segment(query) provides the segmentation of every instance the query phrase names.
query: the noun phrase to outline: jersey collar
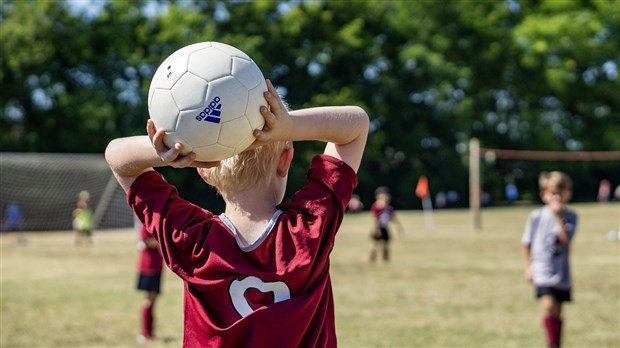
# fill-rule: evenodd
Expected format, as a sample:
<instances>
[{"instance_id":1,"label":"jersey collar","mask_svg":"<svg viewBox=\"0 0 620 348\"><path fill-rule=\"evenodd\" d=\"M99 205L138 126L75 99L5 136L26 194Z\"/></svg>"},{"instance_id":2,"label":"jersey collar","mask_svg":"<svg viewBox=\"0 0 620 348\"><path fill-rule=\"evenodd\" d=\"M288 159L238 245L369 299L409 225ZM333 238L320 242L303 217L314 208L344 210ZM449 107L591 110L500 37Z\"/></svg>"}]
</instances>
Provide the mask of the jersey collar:
<instances>
[{"instance_id":1,"label":"jersey collar","mask_svg":"<svg viewBox=\"0 0 620 348\"><path fill-rule=\"evenodd\" d=\"M267 237L273 228L278 218L282 214L282 210L277 210L273 215L265 228L255 241L251 243L246 245L241 239L238 232L233 224L223 212L219 216L220 219L228 229L232 232L235 237L237 244L241 250L245 252L249 252L255 250Z\"/></svg>"}]
</instances>

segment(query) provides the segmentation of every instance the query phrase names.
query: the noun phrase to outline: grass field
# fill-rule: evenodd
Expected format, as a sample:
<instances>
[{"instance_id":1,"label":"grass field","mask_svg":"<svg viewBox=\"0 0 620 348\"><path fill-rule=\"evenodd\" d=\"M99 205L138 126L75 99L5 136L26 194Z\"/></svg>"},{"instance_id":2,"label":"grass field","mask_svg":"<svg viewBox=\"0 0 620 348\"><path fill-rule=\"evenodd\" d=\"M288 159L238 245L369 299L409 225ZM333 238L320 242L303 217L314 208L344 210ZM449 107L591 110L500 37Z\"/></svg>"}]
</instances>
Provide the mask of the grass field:
<instances>
[{"instance_id":1,"label":"grass field","mask_svg":"<svg viewBox=\"0 0 620 348\"><path fill-rule=\"evenodd\" d=\"M485 209L482 217L483 231L472 232L469 213L465 209L435 212L433 231L426 231L422 212L398 212L407 232L403 235L393 234L391 262L371 265L367 260L370 217L367 213L347 216L340 232L332 256L331 270L335 294L338 338L340 347L544 347L539 305L533 297L532 287L523 280L523 263L520 240L527 214L533 206ZM128 230L95 231L95 246L75 247L70 232L26 233L27 243L18 243L15 235L1 235L1 347L134 347L139 325L139 309L143 295L134 289L137 258L135 232ZM607 240L607 232L619 228L620 204L573 204L580 217L577 236L571 249L574 284L574 302L565 306L565 347L620 347L620 242ZM153 347L180 347L182 343L182 282L168 271L164 276L163 293L156 308L158 342L147 345Z\"/></svg>"}]
</instances>

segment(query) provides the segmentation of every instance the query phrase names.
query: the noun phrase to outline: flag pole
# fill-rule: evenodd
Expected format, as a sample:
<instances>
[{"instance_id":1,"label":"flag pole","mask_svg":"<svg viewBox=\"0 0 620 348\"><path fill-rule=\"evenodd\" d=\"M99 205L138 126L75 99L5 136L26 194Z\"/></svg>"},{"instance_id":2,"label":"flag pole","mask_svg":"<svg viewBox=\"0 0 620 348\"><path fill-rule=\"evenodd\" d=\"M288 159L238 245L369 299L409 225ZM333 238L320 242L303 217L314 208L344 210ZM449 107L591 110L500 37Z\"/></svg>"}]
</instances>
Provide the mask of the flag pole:
<instances>
[{"instance_id":1,"label":"flag pole","mask_svg":"<svg viewBox=\"0 0 620 348\"><path fill-rule=\"evenodd\" d=\"M425 225L428 232L433 231L434 227L434 220L432 204L429 186L428 180L426 176L420 176L418 182L416 186L416 194L421 200L423 209L423 213L425 221Z\"/></svg>"}]
</instances>

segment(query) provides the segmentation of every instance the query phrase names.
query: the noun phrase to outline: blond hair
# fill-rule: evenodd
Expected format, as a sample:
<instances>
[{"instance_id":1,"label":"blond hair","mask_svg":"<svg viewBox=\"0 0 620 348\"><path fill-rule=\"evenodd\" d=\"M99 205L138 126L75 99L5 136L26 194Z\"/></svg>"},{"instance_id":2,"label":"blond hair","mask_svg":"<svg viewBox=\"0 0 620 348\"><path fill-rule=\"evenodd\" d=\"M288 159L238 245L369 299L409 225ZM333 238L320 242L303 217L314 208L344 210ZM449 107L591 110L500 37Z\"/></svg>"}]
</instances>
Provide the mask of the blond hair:
<instances>
[{"instance_id":1,"label":"blond hair","mask_svg":"<svg viewBox=\"0 0 620 348\"><path fill-rule=\"evenodd\" d=\"M218 167L200 169L207 178L209 184L215 187L220 194L227 191L243 191L253 187L266 185L271 175L275 170L275 166L279 158L280 153L291 143L282 141L267 144L251 150L245 151L235 156L221 161Z\"/></svg>"},{"instance_id":2,"label":"blond hair","mask_svg":"<svg viewBox=\"0 0 620 348\"><path fill-rule=\"evenodd\" d=\"M539 186L541 193L549 189L558 189L564 191L572 191L572 181L568 175L562 172L558 171L552 171L550 172L542 172L539 177Z\"/></svg>"},{"instance_id":3,"label":"blond hair","mask_svg":"<svg viewBox=\"0 0 620 348\"><path fill-rule=\"evenodd\" d=\"M89 191L85 190L83 190L79 192L78 196L79 200L84 201L86 201L90 199L90 195Z\"/></svg>"}]
</instances>

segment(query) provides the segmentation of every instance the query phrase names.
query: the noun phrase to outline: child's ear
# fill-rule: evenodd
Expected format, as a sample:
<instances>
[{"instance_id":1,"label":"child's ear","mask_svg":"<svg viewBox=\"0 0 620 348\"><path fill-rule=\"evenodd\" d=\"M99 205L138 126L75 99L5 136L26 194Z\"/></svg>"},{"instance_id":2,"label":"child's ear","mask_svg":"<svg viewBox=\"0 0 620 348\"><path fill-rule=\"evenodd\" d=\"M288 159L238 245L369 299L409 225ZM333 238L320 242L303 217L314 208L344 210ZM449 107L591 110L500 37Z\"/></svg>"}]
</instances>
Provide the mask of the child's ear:
<instances>
[{"instance_id":1,"label":"child's ear","mask_svg":"<svg viewBox=\"0 0 620 348\"><path fill-rule=\"evenodd\" d=\"M287 176L293 157L294 153L294 149L291 145L291 147L287 147L281 151L277 167L277 172L278 176L283 177Z\"/></svg>"},{"instance_id":2,"label":"child's ear","mask_svg":"<svg viewBox=\"0 0 620 348\"><path fill-rule=\"evenodd\" d=\"M197 168L197 171L201 178L208 184L212 186L213 186L208 177L206 173L206 172L205 168Z\"/></svg>"}]
</instances>

